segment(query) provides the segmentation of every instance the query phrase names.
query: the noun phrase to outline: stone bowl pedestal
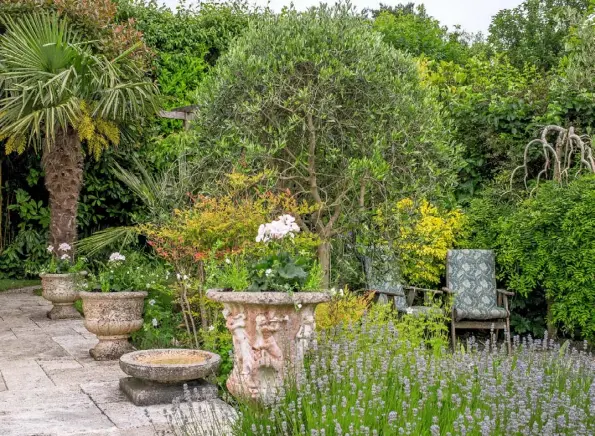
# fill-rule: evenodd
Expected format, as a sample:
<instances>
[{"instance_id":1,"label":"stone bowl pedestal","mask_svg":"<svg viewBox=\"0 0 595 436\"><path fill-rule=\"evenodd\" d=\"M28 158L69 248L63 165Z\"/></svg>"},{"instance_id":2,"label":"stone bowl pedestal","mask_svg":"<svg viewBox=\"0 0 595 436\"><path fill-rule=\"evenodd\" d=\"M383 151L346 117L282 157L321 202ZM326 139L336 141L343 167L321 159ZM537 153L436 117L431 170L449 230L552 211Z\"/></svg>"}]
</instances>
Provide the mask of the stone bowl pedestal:
<instances>
[{"instance_id":1,"label":"stone bowl pedestal","mask_svg":"<svg viewBox=\"0 0 595 436\"><path fill-rule=\"evenodd\" d=\"M82 300L85 317L84 325L86 329L98 337L99 343L90 351L90 355L96 360L114 360L126 353L134 351L134 347L129 343L130 334L140 329L143 325L143 318L144 300L148 294L144 291L124 292L90 292L80 291L80 296Z\"/></svg>"},{"instance_id":2,"label":"stone bowl pedestal","mask_svg":"<svg viewBox=\"0 0 595 436\"><path fill-rule=\"evenodd\" d=\"M171 404L175 397L184 397L184 386L185 384L192 395L192 401L200 401L218 398L218 390L216 386L204 380L207 376L217 373L221 360L219 355L202 350L184 349L153 349L131 352L120 357L120 367L127 374L132 376L120 379L120 388L133 403L138 406L145 406L159 404Z\"/></svg>"},{"instance_id":3,"label":"stone bowl pedestal","mask_svg":"<svg viewBox=\"0 0 595 436\"><path fill-rule=\"evenodd\" d=\"M232 333L234 352L234 367L227 381L228 390L234 397L252 400L267 404L274 402L286 376L293 372L298 378L302 369L304 354L315 329L314 311L317 304L330 301L330 294L319 292L303 292L290 294L283 292L230 292L218 290L208 290L207 297L215 301L223 303L227 329Z\"/></svg>"},{"instance_id":4,"label":"stone bowl pedestal","mask_svg":"<svg viewBox=\"0 0 595 436\"><path fill-rule=\"evenodd\" d=\"M74 274L40 274L42 285L42 296L53 304L52 309L46 314L51 320L66 319L79 319L81 316L74 306L74 302L79 299L79 292L76 291L75 282L76 278Z\"/></svg>"}]
</instances>

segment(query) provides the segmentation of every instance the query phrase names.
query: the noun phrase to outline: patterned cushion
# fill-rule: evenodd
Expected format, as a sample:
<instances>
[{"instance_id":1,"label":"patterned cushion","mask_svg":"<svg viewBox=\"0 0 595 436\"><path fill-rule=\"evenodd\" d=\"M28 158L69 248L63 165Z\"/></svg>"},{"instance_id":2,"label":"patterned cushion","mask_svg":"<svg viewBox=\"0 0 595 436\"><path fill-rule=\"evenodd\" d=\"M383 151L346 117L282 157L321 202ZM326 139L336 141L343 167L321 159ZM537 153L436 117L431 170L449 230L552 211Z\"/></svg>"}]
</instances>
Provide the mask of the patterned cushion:
<instances>
[{"instance_id":1,"label":"patterned cushion","mask_svg":"<svg viewBox=\"0 0 595 436\"><path fill-rule=\"evenodd\" d=\"M408 308L402 284L400 283L397 264L393 257L384 250L376 248L369 253L374 256L374 260L369 256L364 257L364 267L367 285L367 289L381 292L386 291L401 295L395 296L391 296L398 311L404 311ZM380 302L388 302L388 296L381 294L379 298Z\"/></svg>"},{"instance_id":2,"label":"patterned cushion","mask_svg":"<svg viewBox=\"0 0 595 436\"><path fill-rule=\"evenodd\" d=\"M466 319L481 320L504 318L508 315L507 311L497 305L497 296L495 272L495 258L492 250L466 250L449 250L447 262L447 287L455 293L454 306L456 320Z\"/></svg>"},{"instance_id":3,"label":"patterned cushion","mask_svg":"<svg viewBox=\"0 0 595 436\"><path fill-rule=\"evenodd\" d=\"M509 315L505 308L499 307L495 307L495 308L485 311L473 309L467 310L463 309L455 308L455 319L458 321L462 319L482 320L499 319L505 318Z\"/></svg>"}]
</instances>

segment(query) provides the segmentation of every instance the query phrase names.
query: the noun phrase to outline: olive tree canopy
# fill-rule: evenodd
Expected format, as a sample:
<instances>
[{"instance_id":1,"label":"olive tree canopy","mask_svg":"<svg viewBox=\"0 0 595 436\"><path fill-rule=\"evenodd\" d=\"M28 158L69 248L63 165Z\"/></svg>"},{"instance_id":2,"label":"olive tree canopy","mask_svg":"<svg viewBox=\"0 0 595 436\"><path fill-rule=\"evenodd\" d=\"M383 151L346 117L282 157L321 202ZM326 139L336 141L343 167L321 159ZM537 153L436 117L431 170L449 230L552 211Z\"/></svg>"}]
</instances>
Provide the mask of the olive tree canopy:
<instances>
[{"instance_id":1,"label":"olive tree canopy","mask_svg":"<svg viewBox=\"0 0 595 436\"><path fill-rule=\"evenodd\" d=\"M198 93L199 113L195 125L201 139L200 149L212 162L250 169L270 168L278 175L278 188L288 189L313 205L314 213L300 218L300 225L319 234L323 242L319 249L319 258L328 282L330 238L343 229L344 218L375 207L379 202L409 195L435 192L436 187L453 185L459 162L457 150L449 141L449 135L433 92L423 81L420 66L410 57L387 45L363 17L355 13L349 5L339 4L333 6L322 5L304 12L289 9L278 15L267 15L252 24L220 60Z\"/></svg>"}]
</instances>

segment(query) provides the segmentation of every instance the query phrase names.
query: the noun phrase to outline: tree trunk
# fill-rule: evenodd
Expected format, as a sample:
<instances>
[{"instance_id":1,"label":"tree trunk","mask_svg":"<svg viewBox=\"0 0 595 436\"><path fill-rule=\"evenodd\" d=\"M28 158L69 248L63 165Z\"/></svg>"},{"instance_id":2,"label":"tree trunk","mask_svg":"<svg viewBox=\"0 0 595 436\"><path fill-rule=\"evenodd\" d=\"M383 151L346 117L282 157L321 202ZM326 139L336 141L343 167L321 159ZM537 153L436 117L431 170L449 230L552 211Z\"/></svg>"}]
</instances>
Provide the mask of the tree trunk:
<instances>
[{"instance_id":1,"label":"tree trunk","mask_svg":"<svg viewBox=\"0 0 595 436\"><path fill-rule=\"evenodd\" d=\"M45 174L45 185L49 193L50 223L49 234L49 243L57 249L62 242L73 246L77 239L77 212L79 197L83 180L83 164L84 158L79 137L72 128L60 129L56 132L55 142L51 144L45 142L42 157L42 164Z\"/></svg>"},{"instance_id":2,"label":"tree trunk","mask_svg":"<svg viewBox=\"0 0 595 436\"><path fill-rule=\"evenodd\" d=\"M549 339L556 339L557 335L557 330L555 325L553 321L553 317L552 306L553 303L551 298L546 297L547 311L546 321L548 336Z\"/></svg>"},{"instance_id":3,"label":"tree trunk","mask_svg":"<svg viewBox=\"0 0 595 436\"><path fill-rule=\"evenodd\" d=\"M324 290L329 289L330 285L330 259L331 261L330 250L331 246L329 241L323 238L323 242L318 246L318 258L323 274L323 280L322 285Z\"/></svg>"}]
</instances>

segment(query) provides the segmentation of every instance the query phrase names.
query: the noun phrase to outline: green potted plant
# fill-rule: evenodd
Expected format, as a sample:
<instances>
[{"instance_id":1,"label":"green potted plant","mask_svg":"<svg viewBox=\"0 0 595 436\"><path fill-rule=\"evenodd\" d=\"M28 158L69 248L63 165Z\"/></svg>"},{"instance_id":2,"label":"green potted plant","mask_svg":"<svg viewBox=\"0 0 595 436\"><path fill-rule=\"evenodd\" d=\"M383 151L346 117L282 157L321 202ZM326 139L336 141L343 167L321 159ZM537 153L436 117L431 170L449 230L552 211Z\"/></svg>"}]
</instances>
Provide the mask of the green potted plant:
<instances>
[{"instance_id":1,"label":"green potted plant","mask_svg":"<svg viewBox=\"0 0 595 436\"><path fill-rule=\"evenodd\" d=\"M234 349L234 367L227 382L227 387L232 395L268 403L274 399L286 376L292 369L301 367L306 347L315 328L314 310L317 304L331 300L328 293L314 291L319 290L322 278L316 263L310 262L292 247L294 237L300 230L292 215L283 215L276 220L259 227L256 242L262 244L265 254L247 268L248 287L240 292L223 285L223 289L211 289L206 293L209 298L223 304L227 327L232 334ZM224 263L221 268L238 268Z\"/></svg>"},{"instance_id":2,"label":"green potted plant","mask_svg":"<svg viewBox=\"0 0 595 436\"><path fill-rule=\"evenodd\" d=\"M145 289L149 288L158 279L156 271L145 263L138 262L136 257L131 255L129 259L124 255L117 252L111 254L107 262L100 265L96 272L90 275L88 281L83 285L85 289L80 292L85 316L84 326L99 338L99 343L89 352L95 360L113 360L135 349L129 342L130 335L141 328L143 324L143 316L144 300L148 294Z\"/></svg>"},{"instance_id":3,"label":"green potted plant","mask_svg":"<svg viewBox=\"0 0 595 436\"><path fill-rule=\"evenodd\" d=\"M66 243L62 243L57 247L50 245L46 248L50 254L50 260L41 268L40 275L42 286L42 296L54 305L47 315L51 320L64 319L76 319L82 317L74 306L74 302L79 298L79 294L76 288L76 281L80 276L84 268L84 263L82 258L75 262L72 247Z\"/></svg>"}]
</instances>

